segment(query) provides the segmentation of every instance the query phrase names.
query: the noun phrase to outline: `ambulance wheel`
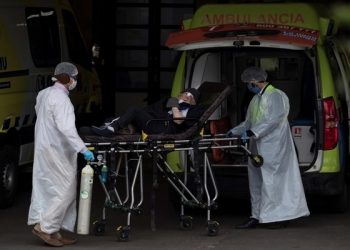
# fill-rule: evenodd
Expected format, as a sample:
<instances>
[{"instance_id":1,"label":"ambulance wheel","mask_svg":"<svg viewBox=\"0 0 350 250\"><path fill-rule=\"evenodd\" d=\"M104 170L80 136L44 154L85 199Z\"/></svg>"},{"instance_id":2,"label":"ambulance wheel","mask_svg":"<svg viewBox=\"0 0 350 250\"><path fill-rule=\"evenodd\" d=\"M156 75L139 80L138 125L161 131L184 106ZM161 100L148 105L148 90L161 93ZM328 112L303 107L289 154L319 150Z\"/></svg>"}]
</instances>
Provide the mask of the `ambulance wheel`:
<instances>
[{"instance_id":1,"label":"ambulance wheel","mask_svg":"<svg viewBox=\"0 0 350 250\"><path fill-rule=\"evenodd\" d=\"M218 234L219 230L219 223L216 221L208 221L207 226L208 236L216 236Z\"/></svg>"},{"instance_id":2,"label":"ambulance wheel","mask_svg":"<svg viewBox=\"0 0 350 250\"><path fill-rule=\"evenodd\" d=\"M180 223L180 228L183 230L191 230L193 227L193 218L190 216L181 216Z\"/></svg>"},{"instance_id":3,"label":"ambulance wheel","mask_svg":"<svg viewBox=\"0 0 350 250\"><path fill-rule=\"evenodd\" d=\"M104 235L105 231L105 227L106 223L105 221L96 221L93 223L93 227L94 235L99 236L100 236Z\"/></svg>"},{"instance_id":4,"label":"ambulance wheel","mask_svg":"<svg viewBox=\"0 0 350 250\"><path fill-rule=\"evenodd\" d=\"M0 204L0 208L7 208L11 206L14 202L18 187L18 182L19 174L18 163L16 155L16 150L11 146L5 146L0 149Z\"/></svg>"},{"instance_id":5,"label":"ambulance wheel","mask_svg":"<svg viewBox=\"0 0 350 250\"><path fill-rule=\"evenodd\" d=\"M119 234L118 240L124 242L129 241L130 226L121 226L117 228L117 230Z\"/></svg>"}]
</instances>

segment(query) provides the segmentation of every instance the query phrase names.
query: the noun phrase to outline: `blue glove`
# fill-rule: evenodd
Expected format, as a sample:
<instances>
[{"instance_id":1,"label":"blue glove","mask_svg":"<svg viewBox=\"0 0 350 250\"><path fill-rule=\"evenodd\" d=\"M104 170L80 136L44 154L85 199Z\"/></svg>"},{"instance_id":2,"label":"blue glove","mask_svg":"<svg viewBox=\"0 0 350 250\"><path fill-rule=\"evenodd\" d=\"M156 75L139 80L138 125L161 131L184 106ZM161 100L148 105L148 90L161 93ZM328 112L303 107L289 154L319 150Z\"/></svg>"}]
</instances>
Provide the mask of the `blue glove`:
<instances>
[{"instance_id":1,"label":"blue glove","mask_svg":"<svg viewBox=\"0 0 350 250\"><path fill-rule=\"evenodd\" d=\"M241 139L243 143L247 143L248 138L249 140L249 135L248 137L246 130L245 132L241 134Z\"/></svg>"},{"instance_id":2,"label":"blue glove","mask_svg":"<svg viewBox=\"0 0 350 250\"><path fill-rule=\"evenodd\" d=\"M83 154L84 155L84 159L87 161L93 161L95 159L94 155L90 150L86 150Z\"/></svg>"}]
</instances>

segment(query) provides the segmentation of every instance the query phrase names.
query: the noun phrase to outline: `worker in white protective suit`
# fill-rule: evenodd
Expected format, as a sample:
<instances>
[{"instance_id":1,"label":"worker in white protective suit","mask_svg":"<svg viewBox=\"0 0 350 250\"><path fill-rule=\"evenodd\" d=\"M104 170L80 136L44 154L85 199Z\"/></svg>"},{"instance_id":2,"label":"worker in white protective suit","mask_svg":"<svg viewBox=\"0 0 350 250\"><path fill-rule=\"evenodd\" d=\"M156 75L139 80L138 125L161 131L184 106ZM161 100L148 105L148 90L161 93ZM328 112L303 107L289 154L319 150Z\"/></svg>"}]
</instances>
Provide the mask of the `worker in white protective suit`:
<instances>
[{"instance_id":1,"label":"worker in white protective suit","mask_svg":"<svg viewBox=\"0 0 350 250\"><path fill-rule=\"evenodd\" d=\"M245 121L227 132L227 136L240 136L244 139L249 139L251 152L262 155L264 162L261 168L254 167L249 159L248 170L249 185L251 200L251 217L245 222L235 227L238 229L245 229L254 228L261 224L270 229L285 228L290 220L310 215L306 200L303 187L296 153L288 121L289 105L289 100L285 93L275 88L267 82L267 73L259 67L249 67L242 73L241 77L242 81L246 83L249 90L255 94L248 107Z\"/></svg>"},{"instance_id":2,"label":"worker in white protective suit","mask_svg":"<svg viewBox=\"0 0 350 250\"><path fill-rule=\"evenodd\" d=\"M62 236L60 229L73 232L76 219L77 164L77 152L82 153L86 161L93 161L94 157L93 153L87 149L84 143L79 136L75 124L75 119L74 108L69 97L69 91L74 89L77 83L78 70L75 65L67 62L62 62L56 66L53 79L54 85L45 89L40 91L37 97L35 107L37 118L35 126L35 144L32 187L33 187L28 219L28 225L34 225L32 232L47 244L51 246L61 246L75 243L77 239L72 239Z\"/></svg>"}]
</instances>

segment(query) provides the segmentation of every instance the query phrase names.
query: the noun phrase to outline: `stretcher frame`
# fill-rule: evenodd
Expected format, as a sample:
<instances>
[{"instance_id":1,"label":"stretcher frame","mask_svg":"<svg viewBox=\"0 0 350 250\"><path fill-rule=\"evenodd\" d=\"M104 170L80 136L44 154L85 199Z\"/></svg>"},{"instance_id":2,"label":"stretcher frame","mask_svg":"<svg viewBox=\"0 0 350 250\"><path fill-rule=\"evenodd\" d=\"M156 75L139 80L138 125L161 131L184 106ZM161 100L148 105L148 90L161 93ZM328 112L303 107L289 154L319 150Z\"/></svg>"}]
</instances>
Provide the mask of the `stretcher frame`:
<instances>
[{"instance_id":1,"label":"stretcher frame","mask_svg":"<svg viewBox=\"0 0 350 250\"><path fill-rule=\"evenodd\" d=\"M139 214L143 199L143 159L146 155L152 157L153 169L151 224L152 231L156 230L155 221L155 190L158 186L157 174L159 170L181 197L180 227L187 230L192 228L192 217L185 215L185 206L198 207L207 210L206 225L208 236L216 236L219 231L219 223L211 219L211 210L217 207L218 190L208 154L213 149L220 149L226 151L237 149L243 150L256 166L262 166L263 160L260 155L252 155L246 145L242 145L240 138L227 138L224 134L212 135L204 135L204 126L211 115L227 97L231 91L231 86L207 82L202 84L201 95L208 92L211 96L202 98L211 103L200 119L191 127L183 133L175 134L160 134L122 135L112 138L88 135L82 136L87 146L96 153L105 156L96 162L90 162L98 176L106 197L101 220L94 223L94 234L99 235L104 233L106 221L105 208L118 209L127 212L126 226L118 226L119 241L128 241L131 227L131 213ZM184 173L183 180L180 179L165 160L164 154L175 151L185 151L193 153L193 168L196 179L197 193L193 193L188 186L188 166L183 167ZM113 198L102 179L100 167L106 159L109 154L111 166L108 177L112 184ZM123 159L125 167L125 195L123 200L115 186L120 172ZM137 161L136 167L129 183L129 160ZM203 156L203 176L200 180L200 155ZM139 187L139 198L137 202L135 194L136 182ZM129 159L131 153L136 153L137 159ZM213 190L213 194L208 190L209 184ZM202 200L203 195L206 201Z\"/></svg>"},{"instance_id":2,"label":"stretcher frame","mask_svg":"<svg viewBox=\"0 0 350 250\"><path fill-rule=\"evenodd\" d=\"M163 176L177 192L181 196L180 228L187 230L192 229L192 217L185 215L185 206L207 209L206 221L207 233L210 237L217 235L219 231L219 223L211 218L211 210L217 207L216 201L218 197L218 191L210 161L208 155L211 149L219 149L227 151L237 149L241 149L258 165L262 165L262 159L259 155L254 155L248 150L247 146L241 144L241 139L237 138L227 138L223 135L218 135L212 136L208 135L201 138L196 138L195 145L193 140L176 140L172 142L167 141L145 142L135 142L85 143L97 155L105 155L96 162L90 162L96 173L106 196L105 202L102 214L101 220L94 223L94 234L99 235L103 234L105 229L106 219L105 209L108 208L121 210L127 213L126 225L118 227L119 241L128 241L131 227L131 213L140 214L144 197L143 186L143 158L147 155L151 155L153 162L154 177L156 177L156 171L160 171ZM187 185L188 177L188 168L184 167L184 172L183 181L179 178L166 161L161 153L167 153L174 151L190 151L196 154L200 153L203 157L203 176L201 182L197 184L204 192L204 201L200 195L193 193ZM109 191L102 179L101 168L108 154L111 158L108 178L112 185L113 189ZM123 161L125 166L125 195L123 200L115 185L119 176L120 172ZM133 175L129 176L128 154L137 153L136 165ZM137 182L139 183L139 200L136 200L135 190ZM151 223L152 230L156 230L155 228L154 213ZM155 189L158 185L157 178L153 178L153 185ZM195 174L198 174L199 166L194 166ZM209 182L214 191L212 195L209 190ZM112 190L114 199L110 196ZM226 142L226 145L222 145L221 142ZM130 177L131 183L128 182ZM119 158L115 157L119 154Z\"/></svg>"}]
</instances>

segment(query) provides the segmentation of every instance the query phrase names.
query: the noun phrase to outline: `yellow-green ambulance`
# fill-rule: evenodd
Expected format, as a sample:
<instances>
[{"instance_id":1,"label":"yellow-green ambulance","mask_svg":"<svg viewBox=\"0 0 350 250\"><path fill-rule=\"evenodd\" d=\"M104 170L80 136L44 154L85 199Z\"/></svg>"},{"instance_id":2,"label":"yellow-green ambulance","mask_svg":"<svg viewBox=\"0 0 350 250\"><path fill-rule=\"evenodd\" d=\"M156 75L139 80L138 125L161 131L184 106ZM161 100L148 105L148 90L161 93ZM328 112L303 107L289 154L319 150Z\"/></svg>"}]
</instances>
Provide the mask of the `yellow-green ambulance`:
<instances>
[{"instance_id":1,"label":"yellow-green ambulance","mask_svg":"<svg viewBox=\"0 0 350 250\"><path fill-rule=\"evenodd\" d=\"M184 30L170 35L166 43L169 48L183 51L173 83L173 92L175 96L183 87L197 87L207 80L219 84L228 83L233 86L233 92L227 100L208 121L208 132L215 133L225 132L230 128L238 124L245 118L246 110L252 96L240 79L241 71L250 66L260 66L268 72L268 81L288 95L290 103L289 120L297 152L305 190L308 195L320 195L330 200L333 211L344 211L347 206L347 198L346 173L348 169L349 144L350 64L342 44L336 39L337 23L324 14L328 13L320 6L316 7L301 3L260 3L258 4L218 4L204 5L197 10L191 19L184 21ZM246 179L246 165L245 156L224 154L217 150L213 150L211 162L220 188L220 194L225 195L231 192L241 193L247 190ZM186 157L174 152L168 158L176 172L181 172L186 163Z\"/></svg>"}]
</instances>

